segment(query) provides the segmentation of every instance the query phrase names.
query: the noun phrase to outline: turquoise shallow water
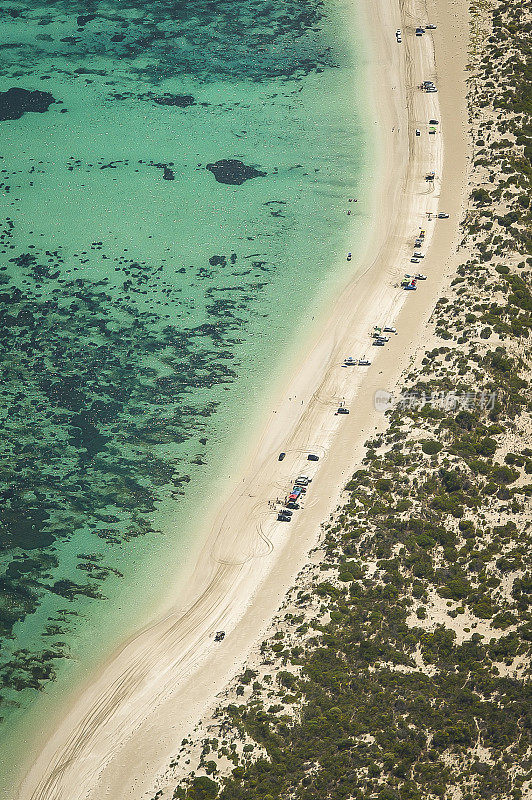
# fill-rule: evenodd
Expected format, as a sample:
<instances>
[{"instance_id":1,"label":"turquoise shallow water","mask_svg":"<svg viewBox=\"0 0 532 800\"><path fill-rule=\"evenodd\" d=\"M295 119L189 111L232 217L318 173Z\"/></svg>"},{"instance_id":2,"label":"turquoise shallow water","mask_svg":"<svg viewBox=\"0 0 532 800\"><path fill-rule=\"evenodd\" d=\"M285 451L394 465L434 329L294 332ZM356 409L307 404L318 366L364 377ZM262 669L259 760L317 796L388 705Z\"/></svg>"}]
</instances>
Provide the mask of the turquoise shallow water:
<instances>
[{"instance_id":1,"label":"turquoise shallow water","mask_svg":"<svg viewBox=\"0 0 532 800\"><path fill-rule=\"evenodd\" d=\"M4 434L0 466L0 744L4 794L8 798L18 731L40 726L32 714L46 695L58 697L133 626L185 555L210 486L230 468L226 456L255 416L267 386L306 315L345 277L338 269L347 245L347 196L365 196L362 183L369 156L362 113L362 67L347 34L343 0L205 0L77 2L2 3L3 44L0 50L0 182L3 194L0 276L0 412ZM364 204L356 206L363 224Z\"/></svg>"}]
</instances>

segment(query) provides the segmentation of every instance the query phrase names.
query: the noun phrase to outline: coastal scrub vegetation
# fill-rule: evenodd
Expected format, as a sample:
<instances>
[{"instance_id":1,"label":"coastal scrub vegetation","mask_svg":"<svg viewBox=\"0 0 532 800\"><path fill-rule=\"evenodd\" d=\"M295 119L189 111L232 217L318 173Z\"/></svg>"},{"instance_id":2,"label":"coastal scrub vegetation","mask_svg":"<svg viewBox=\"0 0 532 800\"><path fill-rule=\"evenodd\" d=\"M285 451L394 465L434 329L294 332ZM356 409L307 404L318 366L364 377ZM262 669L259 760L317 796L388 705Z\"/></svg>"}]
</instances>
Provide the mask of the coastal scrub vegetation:
<instances>
[{"instance_id":1,"label":"coastal scrub vegetation","mask_svg":"<svg viewBox=\"0 0 532 800\"><path fill-rule=\"evenodd\" d=\"M318 555L301 573L268 637L214 714L184 742L172 765L179 782L172 797L187 800L217 796L221 800L277 800L281 798L352 800L517 800L530 796L532 775L529 673L532 636L530 548L530 496L532 492L532 450L530 446L530 355L532 246L530 197L532 170L530 13L506 0L472 8L473 19L469 105L473 146L470 204L462 224L464 261L433 312L432 325L442 343L416 361L402 388L410 395L439 397L453 391L460 399L451 407L430 404L391 409L385 432L366 444L365 460L346 487L347 501L323 529Z\"/></svg>"}]
</instances>

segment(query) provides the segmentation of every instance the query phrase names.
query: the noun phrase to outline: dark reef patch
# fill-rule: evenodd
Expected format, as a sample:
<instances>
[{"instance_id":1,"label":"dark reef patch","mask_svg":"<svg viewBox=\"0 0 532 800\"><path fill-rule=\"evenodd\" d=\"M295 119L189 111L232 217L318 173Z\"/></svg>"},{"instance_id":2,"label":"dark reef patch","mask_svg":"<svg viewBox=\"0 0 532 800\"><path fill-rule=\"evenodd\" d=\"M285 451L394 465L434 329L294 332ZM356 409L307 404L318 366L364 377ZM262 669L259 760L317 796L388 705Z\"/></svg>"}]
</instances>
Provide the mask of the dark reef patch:
<instances>
[{"instance_id":1,"label":"dark reef patch","mask_svg":"<svg viewBox=\"0 0 532 800\"><path fill-rule=\"evenodd\" d=\"M267 173L261 171L251 166L247 166L241 161L233 159L225 159L206 165L206 169L212 172L217 182L232 185L241 185L247 180L257 177L264 177Z\"/></svg>"},{"instance_id":2,"label":"dark reef patch","mask_svg":"<svg viewBox=\"0 0 532 800\"><path fill-rule=\"evenodd\" d=\"M25 112L33 112L42 113L46 112L51 104L57 102L54 97L50 93L38 90L32 91L16 87L14 87L4 92L0 92L0 121L13 120L20 119Z\"/></svg>"},{"instance_id":3,"label":"dark reef patch","mask_svg":"<svg viewBox=\"0 0 532 800\"><path fill-rule=\"evenodd\" d=\"M174 180L175 176L174 172L172 168L174 166L174 162L167 163L157 163L150 161L147 166L152 166L157 168L163 170L163 179L169 181Z\"/></svg>"},{"instance_id":4,"label":"dark reef patch","mask_svg":"<svg viewBox=\"0 0 532 800\"><path fill-rule=\"evenodd\" d=\"M180 108L184 108L195 104L195 98L191 95L165 94L165 95L153 98L154 102L160 105L171 106L175 106Z\"/></svg>"},{"instance_id":5,"label":"dark reef patch","mask_svg":"<svg viewBox=\"0 0 532 800\"><path fill-rule=\"evenodd\" d=\"M95 14L88 14L86 15L81 15L77 17L77 23L78 27L83 27L88 23L93 20L97 18Z\"/></svg>"},{"instance_id":6,"label":"dark reef patch","mask_svg":"<svg viewBox=\"0 0 532 800\"><path fill-rule=\"evenodd\" d=\"M294 80L338 66L337 54L322 33L324 0L278 0L274 3L266 3L262 0L243 0L237 4L232 0L194 0L194 13L190 13L190 5L179 0L111 0L102 10L96 3L82 4L77 0L47 0L46 13L37 23L42 26L56 23L58 32L54 38L29 41L22 30L19 40L0 45L0 51L10 63L14 75L22 63L24 75L31 68L37 69L43 57L67 57L71 66L88 68L101 63L102 58L117 62L134 79L138 77L138 58L147 58L147 64L141 68L142 76L154 89L167 79L185 75L202 84L227 80L262 82ZM20 16L21 29L29 12L31 19L35 9L26 1L21 9L6 9L4 13L15 19ZM191 104L187 95L160 94L162 104L174 105L184 107ZM89 74L75 71L76 75ZM155 91L151 99L159 95Z\"/></svg>"},{"instance_id":7,"label":"dark reef patch","mask_svg":"<svg viewBox=\"0 0 532 800\"><path fill-rule=\"evenodd\" d=\"M91 459L101 451L103 450L110 437L104 436L100 434L97 428L90 419L87 411L71 417L71 425L75 428L72 434L71 443L78 449L82 449L86 451L87 459Z\"/></svg>"},{"instance_id":8,"label":"dark reef patch","mask_svg":"<svg viewBox=\"0 0 532 800\"><path fill-rule=\"evenodd\" d=\"M51 545L55 537L45 530L45 525L51 515L42 508L31 508L28 500L24 501L14 493L8 500L4 497L0 510L0 534L2 538L2 545L1 550L12 548L22 548L29 550Z\"/></svg>"},{"instance_id":9,"label":"dark reef patch","mask_svg":"<svg viewBox=\"0 0 532 800\"><path fill-rule=\"evenodd\" d=\"M63 640L76 616L54 610L31 649L18 651L13 629L53 596L72 602L83 596L93 603L104 599L102 584L110 575L121 576L114 559L125 552L131 540L153 535L153 513L164 500L180 500L195 477L186 471L203 467L211 417L217 411L220 395L238 376L240 334L264 284L257 282L256 262L248 280L228 273L225 288L216 285L220 269L238 263L236 252L204 256L204 262L186 269L168 265L172 281L164 280L165 263L138 262L124 255L113 258L115 279L96 280L73 275L87 260L85 251L65 260L60 250L42 250L30 243L31 252L13 252L14 222L9 219L0 237L0 248L5 257L5 271L0 276L0 371L2 375L3 443L0 464L0 673L0 715L18 704L20 690L39 689L56 675L54 660L68 656ZM194 306L181 292L190 284L190 270L204 271L207 283L201 300L204 324L187 323L188 309ZM83 552L75 559L63 556L64 544L74 539ZM108 258L105 239L91 243L99 258ZM126 162L101 162L92 168L110 170ZM169 170L172 164L141 162L154 169ZM182 456L173 449L186 442L188 446ZM174 274L182 275L183 286L176 285ZM85 582L77 580L82 570Z\"/></svg>"}]
</instances>

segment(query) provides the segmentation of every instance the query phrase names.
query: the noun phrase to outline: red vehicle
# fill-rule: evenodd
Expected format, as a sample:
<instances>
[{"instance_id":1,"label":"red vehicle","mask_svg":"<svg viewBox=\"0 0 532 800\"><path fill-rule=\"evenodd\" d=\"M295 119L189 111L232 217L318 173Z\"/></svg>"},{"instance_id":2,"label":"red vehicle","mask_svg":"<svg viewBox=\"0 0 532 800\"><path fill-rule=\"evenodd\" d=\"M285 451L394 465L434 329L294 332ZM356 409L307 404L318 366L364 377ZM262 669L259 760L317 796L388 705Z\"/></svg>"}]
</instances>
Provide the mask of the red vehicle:
<instances>
[{"instance_id":1,"label":"red vehicle","mask_svg":"<svg viewBox=\"0 0 532 800\"><path fill-rule=\"evenodd\" d=\"M289 501L294 501L298 499L300 495L306 493L306 487L299 485L294 485L291 490L289 497Z\"/></svg>"}]
</instances>

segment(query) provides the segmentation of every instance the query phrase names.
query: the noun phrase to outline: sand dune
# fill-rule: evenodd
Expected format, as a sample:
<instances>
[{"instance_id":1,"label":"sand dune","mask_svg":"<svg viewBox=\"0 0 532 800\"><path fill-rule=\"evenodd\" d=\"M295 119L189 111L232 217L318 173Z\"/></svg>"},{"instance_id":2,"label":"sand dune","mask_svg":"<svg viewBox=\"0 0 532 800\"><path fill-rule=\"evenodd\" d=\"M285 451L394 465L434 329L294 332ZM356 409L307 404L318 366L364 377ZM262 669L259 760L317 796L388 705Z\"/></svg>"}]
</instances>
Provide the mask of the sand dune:
<instances>
[{"instance_id":1,"label":"sand dune","mask_svg":"<svg viewBox=\"0 0 532 800\"><path fill-rule=\"evenodd\" d=\"M415 347L422 346L424 325L435 303L443 277L452 266L465 183L466 131L464 67L467 32L465 0L425 4L411 0L403 0L398 7L392 0L364 0L365 27L371 33L374 124L382 155L375 196L374 230L368 233L366 252L354 256L358 273L305 342L305 356L278 399L230 496L223 500L194 569L170 611L127 644L80 695L29 770L17 797L21 800L121 800L146 797L183 736L237 668L277 607L315 540L320 524L337 505L342 489L356 464L361 446L382 419L372 405L375 390L392 388ZM289 526L277 522L269 501L284 495L295 473L310 472L314 478L303 509ZM395 324L399 332L384 349L371 346L370 333L374 324ZM403 292L397 285L404 274L419 268L430 277L414 292ZM413 242L421 227L426 229L426 258L417 266L409 264ZM429 21L429 11L438 27L433 36L414 37L413 25ZM370 368L342 368L343 358L366 355L374 361ZM426 95L416 87L424 79L434 79L441 91ZM450 212L451 220L427 222L427 213L439 210ZM429 137L426 124L432 116L441 120L440 132ZM222 627L228 634L221 646L213 643L213 632ZM340 400L352 410L349 416L334 416ZM321 456L317 464L305 461L310 450ZM437 174L433 185L423 179L430 169ZM353 14L360 13L360 2L348 2ZM403 30L401 45L394 39L397 27ZM283 462L276 460L281 449L288 454Z\"/></svg>"}]
</instances>

